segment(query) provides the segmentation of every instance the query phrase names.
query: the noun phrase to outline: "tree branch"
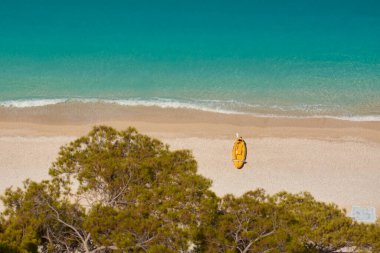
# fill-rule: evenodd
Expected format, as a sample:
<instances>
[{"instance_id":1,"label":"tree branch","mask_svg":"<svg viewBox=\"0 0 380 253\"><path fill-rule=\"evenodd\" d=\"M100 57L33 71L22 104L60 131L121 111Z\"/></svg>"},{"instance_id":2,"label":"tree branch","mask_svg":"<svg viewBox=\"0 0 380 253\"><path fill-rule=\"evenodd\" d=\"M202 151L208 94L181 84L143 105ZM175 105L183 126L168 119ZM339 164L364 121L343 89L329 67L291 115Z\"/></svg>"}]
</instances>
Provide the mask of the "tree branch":
<instances>
[{"instance_id":1,"label":"tree branch","mask_svg":"<svg viewBox=\"0 0 380 253\"><path fill-rule=\"evenodd\" d=\"M273 234L276 230L273 230L269 232L261 235L258 237L253 241L254 243L260 240Z\"/></svg>"},{"instance_id":2,"label":"tree branch","mask_svg":"<svg viewBox=\"0 0 380 253\"><path fill-rule=\"evenodd\" d=\"M102 250L108 249L115 250L119 250L119 248L115 246L102 246L100 247L99 247L89 252L90 253L95 253Z\"/></svg>"},{"instance_id":3,"label":"tree branch","mask_svg":"<svg viewBox=\"0 0 380 253\"><path fill-rule=\"evenodd\" d=\"M78 230L72 225L67 223L61 219L59 213L54 207L49 204L51 203L47 203L47 204L52 211L56 214L56 217L57 221L73 230L78 237L81 241L86 252L90 252L87 244L88 238L84 238ZM89 233L87 237L91 236L90 235Z\"/></svg>"}]
</instances>

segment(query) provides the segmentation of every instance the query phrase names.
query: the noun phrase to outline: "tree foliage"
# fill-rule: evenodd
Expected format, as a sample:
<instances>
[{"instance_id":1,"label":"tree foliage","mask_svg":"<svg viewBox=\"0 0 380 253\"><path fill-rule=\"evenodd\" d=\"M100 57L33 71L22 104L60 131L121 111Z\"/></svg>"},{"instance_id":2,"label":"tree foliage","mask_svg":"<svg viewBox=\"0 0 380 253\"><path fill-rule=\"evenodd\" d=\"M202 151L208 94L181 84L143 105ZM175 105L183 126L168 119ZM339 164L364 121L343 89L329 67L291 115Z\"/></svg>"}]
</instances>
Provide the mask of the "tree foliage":
<instances>
[{"instance_id":1,"label":"tree foliage","mask_svg":"<svg viewBox=\"0 0 380 253\"><path fill-rule=\"evenodd\" d=\"M167 252L186 251L194 243L202 226L206 226L210 216L209 212L216 209L217 201L215 194L208 190L212 182L196 174L197 165L190 152L185 150L171 151L159 141L140 134L133 127L121 132L108 127L95 127L88 135L77 140L62 148L56 161L50 171L53 180L37 183L26 181L23 189L7 190L3 198L6 209L4 213L6 228L2 237L9 244L27 251L35 251L31 246L42 245L44 250L53 252L78 250L85 252L91 252L111 250L136 251L163 250Z\"/></svg>"},{"instance_id":2,"label":"tree foliage","mask_svg":"<svg viewBox=\"0 0 380 253\"><path fill-rule=\"evenodd\" d=\"M121 132L107 126L97 126L87 135L76 140L61 148L59 155L50 170L51 179L38 183L26 180L22 188L7 189L1 198L6 209L0 214L0 252L18 253L31 252L334 252L345 247L350 247L355 250L380 251L380 246L377 240L380 236L380 224L369 225L357 224L335 205L318 202L309 193L293 194L283 192L270 196L260 189L248 192L240 197L229 195L219 198L210 190L211 181L197 174L197 164L190 151L182 150L172 151L160 141L138 133L133 127Z\"/></svg>"},{"instance_id":3,"label":"tree foliage","mask_svg":"<svg viewBox=\"0 0 380 253\"><path fill-rule=\"evenodd\" d=\"M291 227L293 238L297 238L299 246L301 244L305 251L310 252L335 252L339 249L356 246L355 233L358 224L345 214L345 210L341 210L334 204L328 204L316 201L309 193L291 194L284 192L282 192L275 195L274 198L278 206L282 207L287 209L288 216L292 217L292 219L296 221L296 226Z\"/></svg>"},{"instance_id":4,"label":"tree foliage","mask_svg":"<svg viewBox=\"0 0 380 253\"><path fill-rule=\"evenodd\" d=\"M249 252L267 252L284 251L286 242L290 239L286 229L287 217L284 216L284 211L275 204L272 200L263 190L259 190L247 192L241 197L237 198L232 195L228 195L221 199L219 215L214 229L215 233L211 234L209 241L212 249L217 249L218 252L238 252L242 253Z\"/></svg>"}]
</instances>

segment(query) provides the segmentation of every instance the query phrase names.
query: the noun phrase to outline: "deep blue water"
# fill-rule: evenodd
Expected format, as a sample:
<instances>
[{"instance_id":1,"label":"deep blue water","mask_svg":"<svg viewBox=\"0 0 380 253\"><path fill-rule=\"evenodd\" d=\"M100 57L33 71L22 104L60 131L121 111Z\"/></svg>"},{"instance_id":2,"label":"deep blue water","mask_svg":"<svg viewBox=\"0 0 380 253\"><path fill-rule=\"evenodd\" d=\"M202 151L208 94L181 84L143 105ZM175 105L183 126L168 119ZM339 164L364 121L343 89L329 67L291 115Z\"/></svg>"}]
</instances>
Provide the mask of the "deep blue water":
<instances>
[{"instance_id":1,"label":"deep blue water","mask_svg":"<svg viewBox=\"0 0 380 253\"><path fill-rule=\"evenodd\" d=\"M0 5L0 104L4 106L31 105L54 102L46 99L76 100L81 99L115 100L125 104L150 104L168 106L177 106L215 110L288 115L369 116L380 117L380 1L371 0L321 1L302 0L286 1L196 1L70 1L25 1L13 1L1 0Z\"/></svg>"}]
</instances>

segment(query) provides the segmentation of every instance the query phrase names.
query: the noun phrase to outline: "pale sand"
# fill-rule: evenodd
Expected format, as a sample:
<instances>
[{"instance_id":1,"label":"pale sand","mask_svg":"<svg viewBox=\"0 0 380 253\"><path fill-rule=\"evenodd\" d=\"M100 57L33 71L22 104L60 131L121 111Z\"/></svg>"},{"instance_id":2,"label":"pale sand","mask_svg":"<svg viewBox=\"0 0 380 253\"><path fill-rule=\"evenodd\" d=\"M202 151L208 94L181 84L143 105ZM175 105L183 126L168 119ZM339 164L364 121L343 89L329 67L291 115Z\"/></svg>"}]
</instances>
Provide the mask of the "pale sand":
<instances>
[{"instance_id":1,"label":"pale sand","mask_svg":"<svg viewBox=\"0 0 380 253\"><path fill-rule=\"evenodd\" d=\"M136 126L141 132L154 136L171 145L173 149L185 148L193 150L194 155L199 164L199 173L213 180L212 189L221 196L227 193L240 194L260 187L272 193L284 190L295 193L302 191L310 191L318 200L333 202L349 210L352 205L374 206L380 215L380 122L353 122L328 119L282 119L260 118L248 116L228 115L180 110L138 107L126 109L115 108L127 114L124 118L112 111L114 118L106 114L109 109L85 107L81 109L88 112L82 119L76 111L70 113L59 107L43 108L34 110L28 109L0 110L0 193L8 186L20 186L25 178L36 180L47 179L49 166L56 156L60 146L88 132L94 123L103 123L122 129L130 125ZM230 155L235 131L246 137L248 148L248 162L242 170L237 170L232 167Z\"/></svg>"},{"instance_id":2,"label":"pale sand","mask_svg":"<svg viewBox=\"0 0 380 253\"><path fill-rule=\"evenodd\" d=\"M23 181L28 178L38 181L49 178L48 173L48 169L57 156L59 149L59 147L76 138L73 137L0 137L0 192L3 193L6 188L12 186L22 186Z\"/></svg>"}]
</instances>

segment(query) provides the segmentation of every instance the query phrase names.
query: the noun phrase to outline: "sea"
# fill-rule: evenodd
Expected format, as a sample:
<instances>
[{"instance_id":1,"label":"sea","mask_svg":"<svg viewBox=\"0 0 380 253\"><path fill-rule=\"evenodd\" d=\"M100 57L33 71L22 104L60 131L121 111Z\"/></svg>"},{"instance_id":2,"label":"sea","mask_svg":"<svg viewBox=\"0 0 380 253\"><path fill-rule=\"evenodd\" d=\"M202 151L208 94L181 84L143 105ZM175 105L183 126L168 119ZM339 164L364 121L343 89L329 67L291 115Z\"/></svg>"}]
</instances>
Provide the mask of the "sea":
<instances>
[{"instance_id":1,"label":"sea","mask_svg":"<svg viewBox=\"0 0 380 253\"><path fill-rule=\"evenodd\" d=\"M200 0L123 0L56 0L0 0L0 107L32 107L63 103L111 103L126 106L156 106L166 108L182 108L232 114L250 114L268 117L329 117L356 120L380 121L380 1L374 0Z\"/></svg>"}]
</instances>

